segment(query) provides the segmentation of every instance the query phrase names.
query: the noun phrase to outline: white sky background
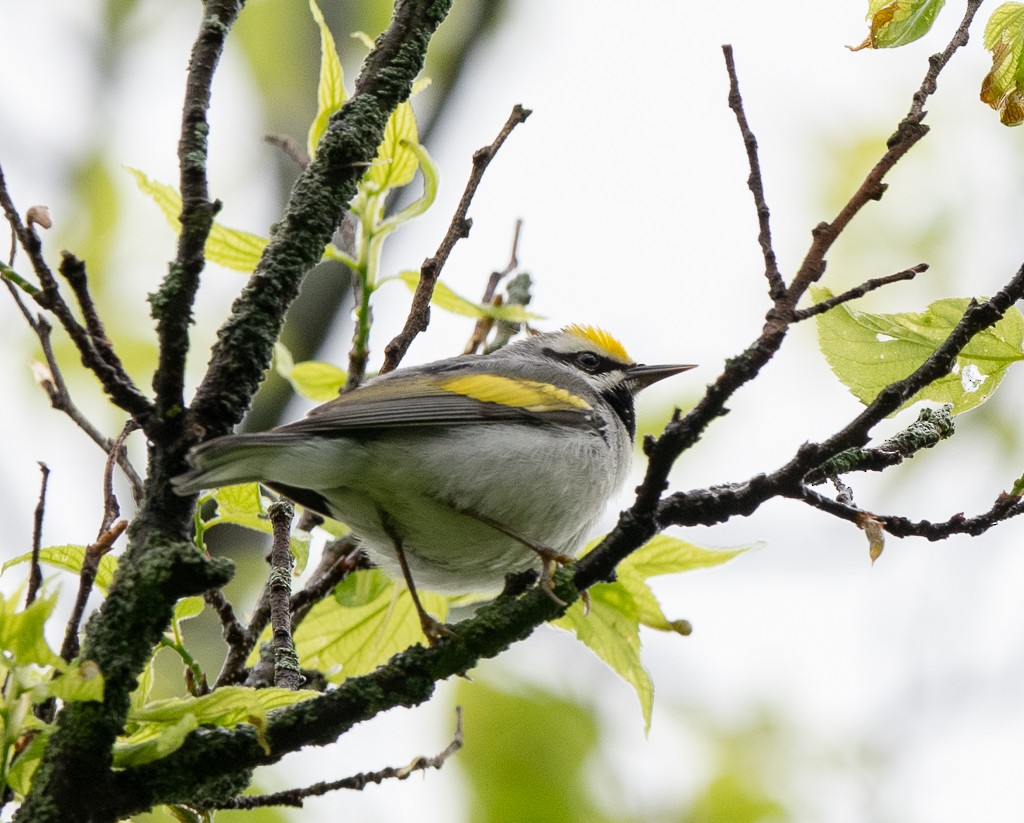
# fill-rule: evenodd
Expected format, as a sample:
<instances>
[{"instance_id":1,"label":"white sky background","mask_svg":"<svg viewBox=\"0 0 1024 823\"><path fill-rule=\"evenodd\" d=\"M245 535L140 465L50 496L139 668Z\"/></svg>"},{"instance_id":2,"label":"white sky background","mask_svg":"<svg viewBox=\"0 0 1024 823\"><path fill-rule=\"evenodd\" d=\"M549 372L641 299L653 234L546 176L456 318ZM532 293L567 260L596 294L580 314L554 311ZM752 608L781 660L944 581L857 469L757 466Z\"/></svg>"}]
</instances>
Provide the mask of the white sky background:
<instances>
[{"instance_id":1,"label":"white sky background","mask_svg":"<svg viewBox=\"0 0 1024 823\"><path fill-rule=\"evenodd\" d=\"M720 44L733 43L748 115L757 135L780 263L788 278L809 244L811 227L834 214L835 156L850 143L874 136L873 160L907 108L931 54L944 46L963 9L949 2L933 35L909 48L878 53L846 51L865 36L864 0L636 4L513 2L508 25L478 52L430 149L442 172L442 189L433 211L397 237L385 267L412 268L435 249L468 174L472 151L491 141L516 101L534 110L491 165L471 211L475 227L450 260L445 280L461 294L478 295L490 270L504 266L514 219L526 220L519 258L536 278L535 305L551 329L573 320L606 326L643 362L696 362L702 367L650 391L640 409L693 403L700 389L756 336L768 305L742 142L725 100L727 85ZM699 735L702 718L741 725L765 708L792 724L800 763L798 820L931 822L1016 819L1024 799L1018 776L1024 763L1021 524L1012 523L978 540L890 541L882 560L870 568L865 537L849 525L782 501L721 527L679 532L708 546L763 542L762 548L718 570L658 581L667 612L694 622L692 638L645 635L645 652L657 689L653 731L646 741L633 693L564 636L546 629L486 669L491 678L519 678L575 694L600 706L609 741L608 762L594 768L610 811L646 815L699 786L709 768ZM1008 130L976 98L987 64L978 26L971 44L955 57L928 108L933 132L890 177L891 189L830 256L829 283L837 290L926 260L933 271L883 297L886 310L918 310L938 296L990 294L1011 276L1023 259L1021 132ZM79 36L92 25L93 3L38 2L0 7L0 28L29 70L0 81L0 159L18 204L48 203L60 221L63 183L57 162L90 137L77 128L96 92L73 68ZM803 440L827 435L848 421L859 406L831 377L809 327L798 329L755 386L746 387L673 475L680 489L745 478L783 463ZM87 542L99 519L99 457L27 381L21 320L10 305L3 309L2 422L9 435L0 480L6 511L5 557L27 548L36 491L34 460L46 460L53 473L46 543ZM195 29L196 5L148 2L137 25L162 31L123 59L133 67L107 112L112 156L167 182L176 179L174 152L185 57ZM995 418L980 411L958 419L959 436L896 478L856 478L856 500L867 508L935 519L982 510L1021 473L1021 456L985 430ZM235 51L229 51L215 90L211 145L212 191L225 202L224 223L262 233L273 219L257 105ZM402 762L445 746L452 717L442 691L436 705L398 713L357 730L340 748L299 757L301 783ZM331 820L340 806L352 820L449 820L459 786L455 768L309 806ZM125 311L141 312L174 242L156 210L140 198L120 260L125 270ZM410 363L447 355L464 341L469 325L435 311L433 332L413 346ZM237 275L211 270L204 288L205 341L240 281ZM395 285L379 295L374 343L377 354L403 318L408 293ZM991 405L1011 421L1022 396L1014 370ZM933 249L921 241L937 223L944 227ZM199 374L208 343L199 342L193 365Z\"/></svg>"}]
</instances>

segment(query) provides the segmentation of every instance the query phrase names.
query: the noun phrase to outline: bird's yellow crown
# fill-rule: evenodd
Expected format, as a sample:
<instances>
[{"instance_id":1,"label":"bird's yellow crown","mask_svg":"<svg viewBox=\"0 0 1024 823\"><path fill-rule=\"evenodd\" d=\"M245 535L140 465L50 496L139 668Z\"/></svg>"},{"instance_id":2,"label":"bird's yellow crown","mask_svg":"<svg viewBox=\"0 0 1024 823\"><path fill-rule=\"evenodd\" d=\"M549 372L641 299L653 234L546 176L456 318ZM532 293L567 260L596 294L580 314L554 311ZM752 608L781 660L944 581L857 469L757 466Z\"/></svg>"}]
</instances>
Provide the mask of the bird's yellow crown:
<instances>
[{"instance_id":1,"label":"bird's yellow crown","mask_svg":"<svg viewBox=\"0 0 1024 823\"><path fill-rule=\"evenodd\" d=\"M588 325L574 324L564 328L563 331L588 341L605 352L608 356L626 363L631 363L632 360L621 343L613 335L602 329Z\"/></svg>"}]
</instances>

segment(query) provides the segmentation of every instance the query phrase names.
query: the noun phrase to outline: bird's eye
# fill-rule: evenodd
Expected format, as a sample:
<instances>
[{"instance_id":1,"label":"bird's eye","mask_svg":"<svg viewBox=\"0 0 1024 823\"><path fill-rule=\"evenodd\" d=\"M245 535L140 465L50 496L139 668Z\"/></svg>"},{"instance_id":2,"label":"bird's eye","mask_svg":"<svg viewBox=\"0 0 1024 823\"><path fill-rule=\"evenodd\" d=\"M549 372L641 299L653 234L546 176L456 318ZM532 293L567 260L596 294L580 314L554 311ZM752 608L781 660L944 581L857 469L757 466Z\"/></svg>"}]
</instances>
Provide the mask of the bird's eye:
<instances>
[{"instance_id":1,"label":"bird's eye","mask_svg":"<svg viewBox=\"0 0 1024 823\"><path fill-rule=\"evenodd\" d=\"M597 354L588 351L584 351L576 354L576 362L579 367L587 371L593 371L600 365L601 359Z\"/></svg>"}]
</instances>

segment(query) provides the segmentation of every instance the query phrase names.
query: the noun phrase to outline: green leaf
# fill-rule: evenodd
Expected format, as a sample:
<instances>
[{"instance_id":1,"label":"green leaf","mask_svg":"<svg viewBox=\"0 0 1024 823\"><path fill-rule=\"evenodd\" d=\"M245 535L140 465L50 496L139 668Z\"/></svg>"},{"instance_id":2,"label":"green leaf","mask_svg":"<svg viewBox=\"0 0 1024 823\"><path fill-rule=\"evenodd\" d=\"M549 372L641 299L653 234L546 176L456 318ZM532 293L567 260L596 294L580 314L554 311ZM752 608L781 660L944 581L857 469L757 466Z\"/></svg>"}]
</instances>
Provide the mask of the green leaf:
<instances>
[{"instance_id":1,"label":"green leaf","mask_svg":"<svg viewBox=\"0 0 1024 823\"><path fill-rule=\"evenodd\" d=\"M272 526L265 513L258 483L253 482L217 488L211 497L217 502L217 514L205 524L209 528L224 523L228 523L266 534L272 534Z\"/></svg>"},{"instance_id":2,"label":"green leaf","mask_svg":"<svg viewBox=\"0 0 1024 823\"><path fill-rule=\"evenodd\" d=\"M1024 3L1004 3L994 11L985 28L984 45L992 54L992 68L983 80L980 95L981 100L999 112L1001 121L1004 125L1015 126L1024 122Z\"/></svg>"},{"instance_id":3,"label":"green leaf","mask_svg":"<svg viewBox=\"0 0 1024 823\"><path fill-rule=\"evenodd\" d=\"M323 402L336 398L347 382L347 373L333 364L319 361L302 361L294 365L287 379L297 393L312 400Z\"/></svg>"},{"instance_id":4,"label":"green leaf","mask_svg":"<svg viewBox=\"0 0 1024 823\"><path fill-rule=\"evenodd\" d=\"M290 690L278 688L254 689L238 686L229 686L200 697L185 697L160 700L129 711L129 722L135 726L131 734L115 744L114 765L121 768L140 765L166 756L179 748L189 733L201 725L213 725L225 728L233 728L243 722L256 727L261 737L261 742L266 748L266 741L262 739L268 712L319 696L317 692L309 690Z\"/></svg>"},{"instance_id":5,"label":"green leaf","mask_svg":"<svg viewBox=\"0 0 1024 823\"><path fill-rule=\"evenodd\" d=\"M49 694L66 702L83 701L99 702L103 700L104 692L104 679L97 664L92 661L77 661L65 669L60 675L49 683Z\"/></svg>"},{"instance_id":6,"label":"green leaf","mask_svg":"<svg viewBox=\"0 0 1024 823\"><path fill-rule=\"evenodd\" d=\"M343 68L339 58L333 36L315 0L309 0L310 11L318 27L320 35L321 55L317 94L318 110L308 132L307 149L310 158L314 157L319 142L326 130L331 116L345 103L347 96L344 86Z\"/></svg>"},{"instance_id":7,"label":"green leaf","mask_svg":"<svg viewBox=\"0 0 1024 823\"><path fill-rule=\"evenodd\" d=\"M690 634L690 624L684 620L669 620L646 582L649 577L712 567L727 562L745 551L746 547L727 550L708 549L668 535L658 535L618 565L616 583L601 584L590 589L591 612L585 617L581 602L574 603L562 618L552 622L555 626L575 633L577 637L634 688L640 702L645 724L645 732L649 731L653 704L653 687L648 672L641 666L639 625L686 635ZM581 554L585 555L599 544L603 538L589 542Z\"/></svg>"},{"instance_id":8,"label":"green leaf","mask_svg":"<svg viewBox=\"0 0 1024 823\"><path fill-rule=\"evenodd\" d=\"M39 555L39 563L76 574L80 574L87 547L79 545L63 545L41 548ZM106 553L100 560L95 581L95 586L105 593L109 590L117 564L117 557ZM30 562L33 555L29 552L7 561L0 568L0 575L14 565Z\"/></svg>"},{"instance_id":9,"label":"green leaf","mask_svg":"<svg viewBox=\"0 0 1024 823\"><path fill-rule=\"evenodd\" d=\"M383 139L376 156L362 180L374 194L406 185L414 178L418 165L417 156L410 147L419 143L417 123L411 105L407 100L398 105L392 113L386 125Z\"/></svg>"},{"instance_id":10,"label":"green leaf","mask_svg":"<svg viewBox=\"0 0 1024 823\"><path fill-rule=\"evenodd\" d=\"M175 605L173 619L176 623L193 618L201 614L205 607L205 599L201 596L191 596L179 600Z\"/></svg>"},{"instance_id":11,"label":"green leaf","mask_svg":"<svg viewBox=\"0 0 1024 823\"><path fill-rule=\"evenodd\" d=\"M542 319L542 316L526 311L525 307L518 305L495 305L476 303L462 297L440 282L436 282L430 303L444 310L457 315L479 319L484 317L511 322L523 323L532 320ZM411 291L415 291L420 279L420 273L416 271L403 271L397 276Z\"/></svg>"},{"instance_id":12,"label":"green leaf","mask_svg":"<svg viewBox=\"0 0 1024 823\"><path fill-rule=\"evenodd\" d=\"M45 638L45 625L56 604L56 593L46 597L38 597L28 608L18 611L18 594L6 598L0 593L0 648L5 654L5 664L12 663L16 666L28 666L32 664L40 666L64 666L62 659L51 651Z\"/></svg>"},{"instance_id":13,"label":"green leaf","mask_svg":"<svg viewBox=\"0 0 1024 823\"><path fill-rule=\"evenodd\" d=\"M843 304L817 316L819 345L835 374L862 403L870 403L884 387L908 376L922 364L946 338L962 317L970 302L967 298L948 298L932 302L923 313L873 314L855 310ZM978 407L995 391L1011 364L1024 358L1024 315L1012 307L999 322L975 336L958 355L953 371L920 391L905 406L924 400L952 404L954 415ZM812 297L818 303L832 296L828 289L812 288Z\"/></svg>"},{"instance_id":14,"label":"green leaf","mask_svg":"<svg viewBox=\"0 0 1024 823\"><path fill-rule=\"evenodd\" d=\"M23 796L27 795L31 786L31 781L35 771L40 764L44 750L55 727L47 726L37 731L27 746L10 766L7 772L7 783L14 791Z\"/></svg>"},{"instance_id":15,"label":"green leaf","mask_svg":"<svg viewBox=\"0 0 1024 823\"><path fill-rule=\"evenodd\" d=\"M239 230L227 228L214 222L205 246L205 255L208 261L232 270L248 273L254 270L268 242L265 238ZM180 217L182 206L181 198L176 189L171 186L152 180L140 170L126 166L128 172L133 176L139 189L156 203L175 232L179 234L181 230Z\"/></svg>"},{"instance_id":16,"label":"green leaf","mask_svg":"<svg viewBox=\"0 0 1024 823\"><path fill-rule=\"evenodd\" d=\"M870 0L867 18L870 28L868 38L856 49L867 48L890 48L902 46L921 38L930 30L945 0Z\"/></svg>"},{"instance_id":17,"label":"green leaf","mask_svg":"<svg viewBox=\"0 0 1024 823\"><path fill-rule=\"evenodd\" d=\"M115 768L131 768L163 758L180 748L187 736L199 726L199 722L192 714L180 718L177 722L164 724L151 723L143 725L134 733L115 742L113 753L113 764Z\"/></svg>"},{"instance_id":18,"label":"green leaf","mask_svg":"<svg viewBox=\"0 0 1024 823\"><path fill-rule=\"evenodd\" d=\"M296 629L294 640L302 667L323 670L332 682L372 671L396 653L424 640L421 626L408 590L398 586L378 570L365 570L349 576L338 588L337 595L319 602ZM434 617L442 621L447 617L447 598L420 590L419 594L424 607Z\"/></svg>"},{"instance_id":19,"label":"green leaf","mask_svg":"<svg viewBox=\"0 0 1024 823\"><path fill-rule=\"evenodd\" d=\"M594 585L590 590L591 604L589 614L585 615L581 601L573 603L564 616L551 623L557 627L574 632L579 639L628 683L635 688L644 719L645 733L649 732L653 707L653 683L640 661L639 616L637 605L625 587L615 583Z\"/></svg>"}]
</instances>

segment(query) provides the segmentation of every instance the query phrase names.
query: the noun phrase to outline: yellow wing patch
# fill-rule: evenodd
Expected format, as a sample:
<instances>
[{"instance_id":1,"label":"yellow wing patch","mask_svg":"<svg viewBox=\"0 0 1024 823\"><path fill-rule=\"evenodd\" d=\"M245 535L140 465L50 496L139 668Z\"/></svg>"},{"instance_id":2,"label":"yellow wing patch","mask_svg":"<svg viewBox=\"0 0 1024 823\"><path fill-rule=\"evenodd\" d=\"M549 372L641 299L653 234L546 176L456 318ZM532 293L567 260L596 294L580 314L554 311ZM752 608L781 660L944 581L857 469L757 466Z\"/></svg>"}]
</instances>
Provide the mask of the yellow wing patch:
<instances>
[{"instance_id":1,"label":"yellow wing patch","mask_svg":"<svg viewBox=\"0 0 1024 823\"><path fill-rule=\"evenodd\" d=\"M588 402L564 389L547 383L512 378L490 374L478 374L458 377L438 382L438 386L444 390L480 401L519 408L532 412L542 412L576 410L591 410L592 406Z\"/></svg>"},{"instance_id":2,"label":"yellow wing patch","mask_svg":"<svg viewBox=\"0 0 1024 823\"><path fill-rule=\"evenodd\" d=\"M632 360L620 342L613 336L605 330L591 326L574 324L566 327L563 331L572 334L589 341L604 351L611 357L626 363L632 363Z\"/></svg>"}]
</instances>

